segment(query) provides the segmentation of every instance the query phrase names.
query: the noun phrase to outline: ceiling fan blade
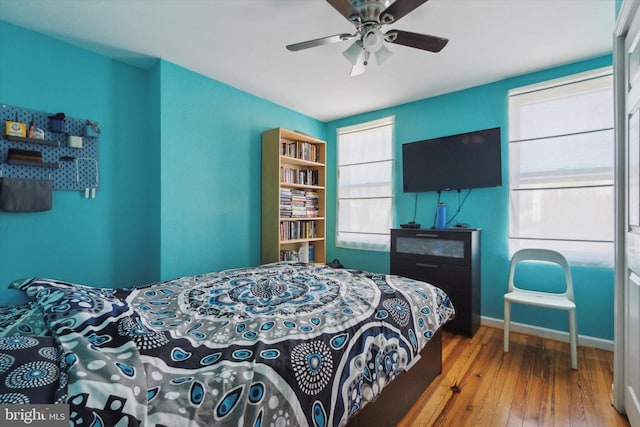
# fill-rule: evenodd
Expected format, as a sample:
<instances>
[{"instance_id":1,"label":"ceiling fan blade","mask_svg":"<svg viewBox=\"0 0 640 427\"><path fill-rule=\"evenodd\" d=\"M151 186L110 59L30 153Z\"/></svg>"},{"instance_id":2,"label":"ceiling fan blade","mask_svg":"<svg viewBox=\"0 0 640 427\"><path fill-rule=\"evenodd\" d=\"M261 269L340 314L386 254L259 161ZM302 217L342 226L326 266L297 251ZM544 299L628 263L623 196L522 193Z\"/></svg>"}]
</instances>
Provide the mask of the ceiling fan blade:
<instances>
[{"instance_id":1,"label":"ceiling fan blade","mask_svg":"<svg viewBox=\"0 0 640 427\"><path fill-rule=\"evenodd\" d=\"M330 5L334 7L337 11L347 19L352 22L358 19L362 20L362 16L358 10L353 7L352 3L348 0L326 0Z\"/></svg>"},{"instance_id":2,"label":"ceiling fan blade","mask_svg":"<svg viewBox=\"0 0 640 427\"><path fill-rule=\"evenodd\" d=\"M356 35L345 33L344 34L340 34L307 41L288 45L285 47L290 51L297 51L305 49L324 45L343 41L353 39Z\"/></svg>"},{"instance_id":3,"label":"ceiling fan blade","mask_svg":"<svg viewBox=\"0 0 640 427\"><path fill-rule=\"evenodd\" d=\"M385 40L390 43L398 44L432 52L439 52L447 45L448 39L435 36L398 30L390 30L385 35Z\"/></svg>"},{"instance_id":4,"label":"ceiling fan blade","mask_svg":"<svg viewBox=\"0 0 640 427\"><path fill-rule=\"evenodd\" d=\"M386 9L380 14L380 21L384 24L389 24L397 21L427 1L428 0L396 0Z\"/></svg>"}]
</instances>

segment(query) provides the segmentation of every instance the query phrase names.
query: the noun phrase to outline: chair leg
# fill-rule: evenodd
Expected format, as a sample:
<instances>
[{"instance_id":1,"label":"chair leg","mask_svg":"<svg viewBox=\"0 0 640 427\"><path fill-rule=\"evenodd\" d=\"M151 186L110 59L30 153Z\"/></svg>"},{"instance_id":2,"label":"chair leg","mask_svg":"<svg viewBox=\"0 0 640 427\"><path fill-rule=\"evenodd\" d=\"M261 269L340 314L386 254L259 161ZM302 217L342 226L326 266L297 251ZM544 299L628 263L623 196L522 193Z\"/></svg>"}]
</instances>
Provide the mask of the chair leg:
<instances>
[{"instance_id":1,"label":"chair leg","mask_svg":"<svg viewBox=\"0 0 640 427\"><path fill-rule=\"evenodd\" d=\"M510 319L511 303L505 299L504 304L504 352L509 352L509 337Z\"/></svg>"},{"instance_id":2,"label":"chair leg","mask_svg":"<svg viewBox=\"0 0 640 427\"><path fill-rule=\"evenodd\" d=\"M572 369L578 370L577 363L577 332L576 311L571 309L568 313L569 317L570 348L571 352L571 361Z\"/></svg>"}]
</instances>

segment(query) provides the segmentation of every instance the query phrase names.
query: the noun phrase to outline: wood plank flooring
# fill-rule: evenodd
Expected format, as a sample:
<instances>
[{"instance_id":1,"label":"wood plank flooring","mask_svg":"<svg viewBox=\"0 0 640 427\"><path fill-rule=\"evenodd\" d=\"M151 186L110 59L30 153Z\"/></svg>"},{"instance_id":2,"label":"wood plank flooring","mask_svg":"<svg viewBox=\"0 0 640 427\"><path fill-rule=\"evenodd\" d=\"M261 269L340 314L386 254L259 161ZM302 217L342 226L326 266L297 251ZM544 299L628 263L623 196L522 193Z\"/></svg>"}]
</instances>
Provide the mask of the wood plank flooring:
<instances>
[{"instance_id":1,"label":"wood plank flooring","mask_svg":"<svg viewBox=\"0 0 640 427\"><path fill-rule=\"evenodd\" d=\"M472 339L447 332L443 332L443 372L434 381L396 427L459 426L485 426L489 427L510 426L591 426L598 427L629 426L626 417L618 413L612 405L611 388L613 381L613 353L588 347L578 347L578 371L570 368L570 349L567 343L511 332L510 353L503 353L503 330L482 326Z\"/></svg>"}]
</instances>

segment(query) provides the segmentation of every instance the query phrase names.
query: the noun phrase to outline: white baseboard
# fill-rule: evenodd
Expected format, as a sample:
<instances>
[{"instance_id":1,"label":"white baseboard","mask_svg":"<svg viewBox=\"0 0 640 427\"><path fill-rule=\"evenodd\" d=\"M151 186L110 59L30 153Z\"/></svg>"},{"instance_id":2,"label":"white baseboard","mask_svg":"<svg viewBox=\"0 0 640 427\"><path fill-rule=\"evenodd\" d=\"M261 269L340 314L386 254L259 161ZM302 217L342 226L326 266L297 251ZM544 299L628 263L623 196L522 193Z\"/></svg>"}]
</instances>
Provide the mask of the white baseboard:
<instances>
[{"instance_id":1,"label":"white baseboard","mask_svg":"<svg viewBox=\"0 0 640 427\"><path fill-rule=\"evenodd\" d=\"M569 333L515 322L510 322L510 330L516 332L569 343ZM590 336L578 335L578 345L591 347L613 352L614 350L614 344L613 340L607 340ZM504 329L504 320L481 316L481 324L487 326L500 329Z\"/></svg>"}]
</instances>

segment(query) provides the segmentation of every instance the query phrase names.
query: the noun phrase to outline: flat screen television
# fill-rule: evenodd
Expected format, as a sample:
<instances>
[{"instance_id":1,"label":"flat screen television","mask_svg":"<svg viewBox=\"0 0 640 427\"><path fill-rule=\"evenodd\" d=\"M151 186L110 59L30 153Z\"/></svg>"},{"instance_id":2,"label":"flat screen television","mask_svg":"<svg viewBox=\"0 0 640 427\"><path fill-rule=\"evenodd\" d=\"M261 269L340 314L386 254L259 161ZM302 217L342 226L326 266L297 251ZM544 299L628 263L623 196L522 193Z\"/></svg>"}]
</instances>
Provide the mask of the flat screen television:
<instances>
[{"instance_id":1,"label":"flat screen television","mask_svg":"<svg viewBox=\"0 0 640 427\"><path fill-rule=\"evenodd\" d=\"M502 182L501 163L501 134L500 127L402 144L403 171L403 192L418 192L456 190L501 186Z\"/></svg>"}]
</instances>

